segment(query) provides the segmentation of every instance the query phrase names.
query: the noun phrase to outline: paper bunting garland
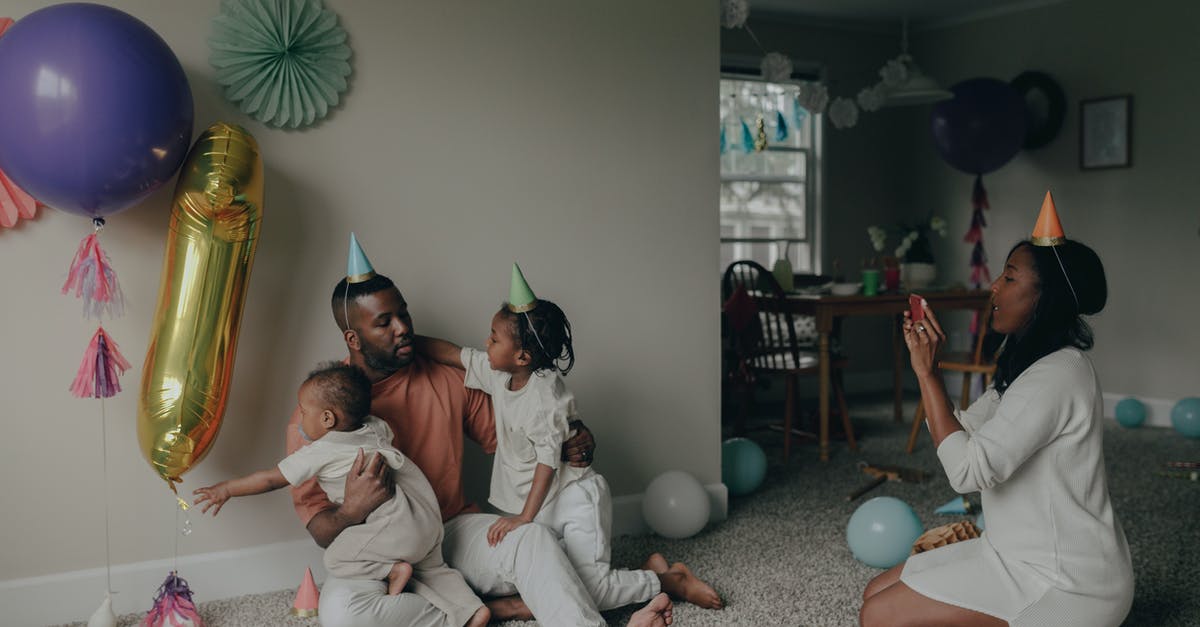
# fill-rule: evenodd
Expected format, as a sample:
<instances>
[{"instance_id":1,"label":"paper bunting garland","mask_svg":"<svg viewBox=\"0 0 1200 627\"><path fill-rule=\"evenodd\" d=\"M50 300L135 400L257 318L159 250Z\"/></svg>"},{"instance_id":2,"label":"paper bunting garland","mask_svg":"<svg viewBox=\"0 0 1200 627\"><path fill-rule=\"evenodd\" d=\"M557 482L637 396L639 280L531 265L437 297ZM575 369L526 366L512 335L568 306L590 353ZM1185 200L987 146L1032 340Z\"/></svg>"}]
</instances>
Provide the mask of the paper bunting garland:
<instances>
[{"instance_id":1,"label":"paper bunting garland","mask_svg":"<svg viewBox=\"0 0 1200 627\"><path fill-rule=\"evenodd\" d=\"M346 43L347 35L338 24L336 14L324 8L320 0L222 0L220 14L212 20L213 32L209 40L211 50L210 63L216 70L217 81L225 87L226 98L239 105L242 111L269 125L293 128L310 125L325 117L347 87L346 77L351 73L350 63L351 49Z\"/></svg>"}]
</instances>

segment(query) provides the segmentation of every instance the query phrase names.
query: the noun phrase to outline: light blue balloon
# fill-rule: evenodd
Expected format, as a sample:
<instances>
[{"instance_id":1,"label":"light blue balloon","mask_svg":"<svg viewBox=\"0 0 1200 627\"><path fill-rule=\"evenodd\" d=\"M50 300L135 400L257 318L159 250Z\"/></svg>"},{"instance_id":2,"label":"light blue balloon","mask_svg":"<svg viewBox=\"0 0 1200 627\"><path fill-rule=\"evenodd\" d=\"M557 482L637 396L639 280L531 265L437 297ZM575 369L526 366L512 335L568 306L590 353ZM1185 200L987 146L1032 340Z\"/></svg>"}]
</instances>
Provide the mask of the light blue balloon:
<instances>
[{"instance_id":1,"label":"light blue balloon","mask_svg":"<svg viewBox=\"0 0 1200 627\"><path fill-rule=\"evenodd\" d=\"M855 558L869 566L885 570L901 563L909 556L913 544L923 532L923 526L913 509L903 501L893 497L876 497L865 502L853 513L847 527L847 542Z\"/></svg>"},{"instance_id":2,"label":"light blue balloon","mask_svg":"<svg viewBox=\"0 0 1200 627\"><path fill-rule=\"evenodd\" d=\"M1172 409L1171 416L1172 423L1176 431L1188 438L1200 438L1200 397L1190 397L1179 400Z\"/></svg>"},{"instance_id":3,"label":"light blue balloon","mask_svg":"<svg viewBox=\"0 0 1200 627\"><path fill-rule=\"evenodd\" d=\"M744 438L732 438L722 443L722 480L732 495L740 496L752 493L763 483L767 469L767 457L761 448L754 441Z\"/></svg>"},{"instance_id":4,"label":"light blue balloon","mask_svg":"<svg viewBox=\"0 0 1200 627\"><path fill-rule=\"evenodd\" d=\"M1115 416L1118 423L1127 428L1135 428L1140 426L1144 423L1146 416L1146 407L1140 400L1130 397L1122 400L1117 403L1115 407Z\"/></svg>"}]
</instances>

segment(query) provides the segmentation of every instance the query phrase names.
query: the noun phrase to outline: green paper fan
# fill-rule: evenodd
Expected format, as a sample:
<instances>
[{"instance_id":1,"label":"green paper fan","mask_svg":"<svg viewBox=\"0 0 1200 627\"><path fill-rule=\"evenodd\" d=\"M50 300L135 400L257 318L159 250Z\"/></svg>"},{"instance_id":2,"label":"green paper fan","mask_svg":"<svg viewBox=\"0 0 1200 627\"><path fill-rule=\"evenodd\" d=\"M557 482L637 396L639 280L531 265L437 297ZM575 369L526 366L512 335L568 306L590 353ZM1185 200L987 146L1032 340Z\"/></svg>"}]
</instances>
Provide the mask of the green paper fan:
<instances>
[{"instance_id":1,"label":"green paper fan","mask_svg":"<svg viewBox=\"0 0 1200 627\"><path fill-rule=\"evenodd\" d=\"M212 19L213 32L208 41L211 49L210 63L216 70L217 81L224 87L226 98L240 106L241 110L266 124L292 128L309 125L326 116L330 108L337 105L340 93L347 89L346 77L352 72L348 60L351 55L346 33L337 23L337 15L325 9L320 0L222 0L220 14Z\"/></svg>"}]
</instances>

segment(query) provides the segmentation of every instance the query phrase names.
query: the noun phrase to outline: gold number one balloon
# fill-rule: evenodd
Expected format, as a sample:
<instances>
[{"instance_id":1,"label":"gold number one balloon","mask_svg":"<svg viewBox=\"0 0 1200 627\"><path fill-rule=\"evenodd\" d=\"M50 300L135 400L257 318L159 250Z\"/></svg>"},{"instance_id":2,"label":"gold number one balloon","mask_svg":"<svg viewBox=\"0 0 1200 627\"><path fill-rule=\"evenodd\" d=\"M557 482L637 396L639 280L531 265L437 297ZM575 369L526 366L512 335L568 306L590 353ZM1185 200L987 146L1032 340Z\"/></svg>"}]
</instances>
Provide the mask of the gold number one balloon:
<instances>
[{"instance_id":1,"label":"gold number one balloon","mask_svg":"<svg viewBox=\"0 0 1200 627\"><path fill-rule=\"evenodd\" d=\"M208 128L196 141L185 160L173 198L158 304L143 373L138 409L138 434L141 451L154 470L174 489L182 474L201 461L217 436L226 405L250 272L261 225L263 198L263 168L255 139L240 127L219 122Z\"/></svg>"}]
</instances>

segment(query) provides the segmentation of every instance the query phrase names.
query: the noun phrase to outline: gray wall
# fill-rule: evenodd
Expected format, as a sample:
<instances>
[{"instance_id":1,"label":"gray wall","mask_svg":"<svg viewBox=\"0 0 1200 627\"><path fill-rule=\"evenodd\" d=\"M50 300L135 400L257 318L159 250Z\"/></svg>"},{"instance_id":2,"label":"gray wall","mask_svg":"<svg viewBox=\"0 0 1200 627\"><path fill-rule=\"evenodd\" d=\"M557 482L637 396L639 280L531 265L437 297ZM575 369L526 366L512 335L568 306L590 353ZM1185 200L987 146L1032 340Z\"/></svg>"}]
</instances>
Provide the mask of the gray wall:
<instances>
[{"instance_id":1,"label":"gray wall","mask_svg":"<svg viewBox=\"0 0 1200 627\"><path fill-rule=\"evenodd\" d=\"M915 38L917 58L946 85L980 75L1009 80L1025 70L1040 70L1054 76L1065 91L1069 106L1061 134L1048 147L1020 153L1013 161L984 179L992 202L985 242L995 274L1012 243L1029 235L1046 189L1052 189L1066 234L1095 247L1105 264L1109 290L1108 307L1092 320L1097 340L1093 354L1105 392L1171 400L1200 394L1200 328L1196 324L1200 301L1195 273L1200 264L1200 216L1196 180L1196 144L1200 137L1200 119L1194 108L1200 92L1193 77L1200 64L1200 42L1196 41L1200 4L1155 0L1132 5L1114 0L1074 0L1030 11L921 33ZM1125 169L1083 171L1079 167L1079 100L1121 94L1133 94L1133 167ZM963 233L967 226L971 178L948 167L936 156L924 125L914 124L917 165L914 205L945 207L952 216L951 233ZM947 242L940 255L955 267L967 267L967 246Z\"/></svg>"},{"instance_id":2,"label":"gray wall","mask_svg":"<svg viewBox=\"0 0 1200 627\"><path fill-rule=\"evenodd\" d=\"M383 2L328 1L351 38L354 73L342 106L317 127L299 133L267 129L225 102L215 86L205 41L219 2L131 0L113 3L149 24L168 42L186 68L196 100L196 133L217 119L243 124L259 139L266 167L266 218L251 283L231 397L220 436L208 457L185 477L181 492L274 464L283 454L283 432L301 377L318 361L346 354L328 309L328 292L345 269L347 232L356 230L376 268L397 280L411 304L417 330L479 345L495 308L507 294L509 265L518 259L536 292L563 305L574 325L579 362L568 380L599 443L597 468L608 477L615 495L640 493L651 478L668 469L689 470L705 484L719 482L719 324L711 303L718 301L717 143L713 134L717 111L718 20L715 3ZM1 524L6 548L0 558L0 578L21 578L104 565L104 498L112 511L112 563L119 564L164 558L200 553L306 538L285 492L235 501L215 519L191 515L194 534L178 535L173 497L140 456L134 430L135 399L155 304L172 189L163 189L141 205L111 218L103 238L130 302L126 316L105 325L135 367L121 379L126 391L107 402L108 484L102 482L100 402L73 399L66 390L96 323L82 320L78 303L57 293L76 244L91 228L87 220L50 210L15 231L0 231L0 291L7 295L1 338L0 392L7 430L0 442L0 492L10 506ZM4 13L17 18L49 3L13 0ZM476 458L469 481L483 494L487 468Z\"/></svg>"}]
</instances>

